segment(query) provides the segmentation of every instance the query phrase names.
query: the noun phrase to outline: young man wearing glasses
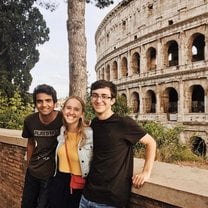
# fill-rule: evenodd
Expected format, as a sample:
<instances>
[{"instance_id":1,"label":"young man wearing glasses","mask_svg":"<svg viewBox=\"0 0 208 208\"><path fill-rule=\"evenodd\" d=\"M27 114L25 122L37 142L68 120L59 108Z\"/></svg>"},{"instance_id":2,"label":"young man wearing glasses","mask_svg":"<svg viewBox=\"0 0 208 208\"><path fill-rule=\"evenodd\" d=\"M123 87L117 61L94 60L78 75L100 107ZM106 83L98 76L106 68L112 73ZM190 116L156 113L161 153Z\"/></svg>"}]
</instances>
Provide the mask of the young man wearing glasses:
<instances>
[{"instance_id":1,"label":"young man wearing glasses","mask_svg":"<svg viewBox=\"0 0 208 208\"><path fill-rule=\"evenodd\" d=\"M101 208L122 208L126 206L129 198L132 183L136 187L140 187L143 183L149 179L153 165L156 149L156 141L140 127L137 124L134 120L129 117L122 117L116 114L112 110L112 105L116 102L117 90L115 85L111 82L103 80L95 81L91 86L91 102L97 116L92 121L91 126L93 130L94 146L93 155L93 159L85 188L80 203L80 208L88 208L92 207ZM144 166L142 172L135 175L133 175L133 147L138 141L146 145L146 154Z\"/></svg>"}]
</instances>

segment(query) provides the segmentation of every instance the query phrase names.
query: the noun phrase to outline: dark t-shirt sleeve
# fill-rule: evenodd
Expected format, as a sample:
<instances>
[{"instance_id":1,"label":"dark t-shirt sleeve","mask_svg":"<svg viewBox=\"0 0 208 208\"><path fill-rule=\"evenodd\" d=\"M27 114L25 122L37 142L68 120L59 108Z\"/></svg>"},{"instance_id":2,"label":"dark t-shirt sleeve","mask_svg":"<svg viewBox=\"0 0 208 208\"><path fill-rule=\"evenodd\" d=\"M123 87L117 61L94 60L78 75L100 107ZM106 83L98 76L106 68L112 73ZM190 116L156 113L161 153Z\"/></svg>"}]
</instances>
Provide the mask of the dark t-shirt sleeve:
<instances>
[{"instance_id":1,"label":"dark t-shirt sleeve","mask_svg":"<svg viewBox=\"0 0 208 208\"><path fill-rule=\"evenodd\" d=\"M25 118L22 132L22 137L25 138L32 138L33 136L30 130L29 125L29 120L31 119L28 119L32 116L30 115Z\"/></svg>"},{"instance_id":2,"label":"dark t-shirt sleeve","mask_svg":"<svg viewBox=\"0 0 208 208\"><path fill-rule=\"evenodd\" d=\"M132 144L134 144L138 142L142 137L146 135L146 133L143 128L139 126L137 122L131 118L127 116L123 118L123 125L126 131L125 130L126 134L126 140L130 142Z\"/></svg>"}]
</instances>

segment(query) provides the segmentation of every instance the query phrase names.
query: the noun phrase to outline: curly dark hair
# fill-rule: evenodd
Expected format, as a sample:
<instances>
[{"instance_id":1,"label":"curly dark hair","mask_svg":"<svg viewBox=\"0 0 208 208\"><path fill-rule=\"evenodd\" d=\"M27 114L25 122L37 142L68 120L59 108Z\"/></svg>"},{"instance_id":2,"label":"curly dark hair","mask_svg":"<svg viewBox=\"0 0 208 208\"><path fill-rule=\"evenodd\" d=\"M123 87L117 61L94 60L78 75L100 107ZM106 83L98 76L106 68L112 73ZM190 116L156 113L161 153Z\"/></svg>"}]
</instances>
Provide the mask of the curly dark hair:
<instances>
[{"instance_id":1,"label":"curly dark hair","mask_svg":"<svg viewBox=\"0 0 208 208\"><path fill-rule=\"evenodd\" d=\"M111 97L114 98L118 97L117 96L117 88L115 84L113 82L104 80L97 80L99 81L94 81L96 82L92 83L91 87L90 94L92 94L92 91L95 90L102 88L109 88L111 93Z\"/></svg>"},{"instance_id":2,"label":"curly dark hair","mask_svg":"<svg viewBox=\"0 0 208 208\"><path fill-rule=\"evenodd\" d=\"M33 101L36 106L36 95L40 93L45 93L52 96L53 102L56 103L57 101L57 94L54 88L53 87L46 84L41 84L34 88L33 95Z\"/></svg>"}]
</instances>

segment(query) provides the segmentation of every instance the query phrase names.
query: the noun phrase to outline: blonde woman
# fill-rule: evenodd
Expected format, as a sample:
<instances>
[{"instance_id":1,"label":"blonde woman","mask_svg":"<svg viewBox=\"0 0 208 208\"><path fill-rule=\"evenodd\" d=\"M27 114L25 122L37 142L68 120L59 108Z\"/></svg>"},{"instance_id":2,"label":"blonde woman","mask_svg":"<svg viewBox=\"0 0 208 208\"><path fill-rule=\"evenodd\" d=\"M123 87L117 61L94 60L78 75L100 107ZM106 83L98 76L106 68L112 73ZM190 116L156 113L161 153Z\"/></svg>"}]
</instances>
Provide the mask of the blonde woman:
<instances>
[{"instance_id":1,"label":"blonde woman","mask_svg":"<svg viewBox=\"0 0 208 208\"><path fill-rule=\"evenodd\" d=\"M84 117L85 105L83 101L80 97L76 96L71 96L65 101L62 109L63 117L63 125L61 129L61 132L57 139L58 141L57 150L56 148L57 170L55 176L51 184L50 189L50 208L78 208L85 180L85 178L88 174L91 160L92 156L93 146L93 140L92 129L84 123Z\"/></svg>"}]
</instances>

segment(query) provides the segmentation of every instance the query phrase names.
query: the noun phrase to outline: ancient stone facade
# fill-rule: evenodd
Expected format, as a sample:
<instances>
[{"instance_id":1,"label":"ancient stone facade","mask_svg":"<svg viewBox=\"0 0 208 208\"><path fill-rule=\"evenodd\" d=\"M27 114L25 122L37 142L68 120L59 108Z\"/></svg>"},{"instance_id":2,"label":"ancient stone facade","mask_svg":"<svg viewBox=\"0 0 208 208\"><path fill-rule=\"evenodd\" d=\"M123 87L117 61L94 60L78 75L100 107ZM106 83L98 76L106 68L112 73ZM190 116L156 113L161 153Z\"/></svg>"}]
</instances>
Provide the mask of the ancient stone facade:
<instances>
[{"instance_id":1,"label":"ancient stone facade","mask_svg":"<svg viewBox=\"0 0 208 208\"><path fill-rule=\"evenodd\" d=\"M125 97L128 104L133 110L133 116L139 120L150 120L159 121L172 125L178 123L182 123L186 128L183 135L186 141L194 138L194 146L203 154L208 154L208 49L208 0L199 0L195 1L185 0L123 0L105 17L99 26L95 35L97 55L96 74L98 79L104 79L112 81L117 85L119 94Z\"/></svg>"}]
</instances>

